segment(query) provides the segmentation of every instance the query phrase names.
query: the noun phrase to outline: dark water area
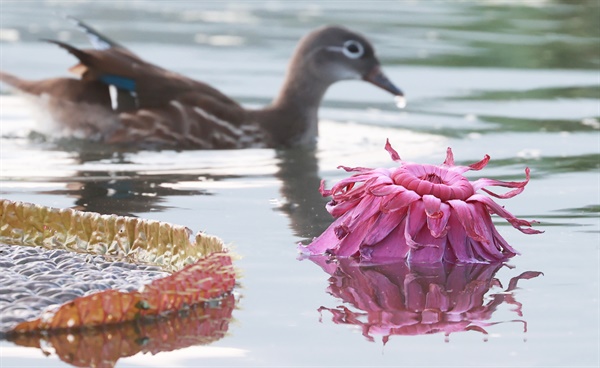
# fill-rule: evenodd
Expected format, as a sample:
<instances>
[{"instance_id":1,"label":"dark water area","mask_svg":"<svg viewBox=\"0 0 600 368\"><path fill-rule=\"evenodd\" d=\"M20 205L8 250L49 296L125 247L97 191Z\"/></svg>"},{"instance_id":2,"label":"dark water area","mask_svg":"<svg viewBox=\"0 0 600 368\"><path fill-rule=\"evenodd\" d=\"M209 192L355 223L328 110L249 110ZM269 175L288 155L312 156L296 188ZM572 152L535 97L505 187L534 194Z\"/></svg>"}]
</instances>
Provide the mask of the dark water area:
<instances>
[{"instance_id":1,"label":"dark water area","mask_svg":"<svg viewBox=\"0 0 600 368\"><path fill-rule=\"evenodd\" d=\"M48 121L6 85L0 86L0 196L9 200L165 221L221 237L240 258L236 263L242 275L234 300L216 308L167 323L168 328L191 327L180 334L189 343L157 344L161 325L108 333L112 336L135 336L128 352L111 357L118 367L270 366L419 367L594 367L599 365L600 210L600 7L597 1L550 0L311 2L257 1L192 2L188 1L0 1L0 69L33 79L67 75L75 58L40 38L58 39L84 47L88 40L58 13L79 17L153 63L206 82L248 107L266 105L276 95L297 40L313 28L326 24L341 24L362 33L373 42L385 72L407 95L408 107L399 111L388 94L360 81L337 83L327 93L320 112L320 140L316 149L212 151L131 150L70 140L48 139ZM317 187L323 178L328 186L350 175L336 166L394 167L383 147L387 137L405 161L442 164L447 147L452 147L458 164L472 164L488 153L492 159L484 171L468 173L468 177L523 181L525 167L531 168L531 180L522 195L498 202L519 218L539 220L540 235L523 235L498 218L494 220L506 240L522 253L505 265L423 268L404 264L360 267L350 262L334 264L318 258L298 260L297 244L319 235L332 221ZM3 367L73 367L62 356L101 338L107 350L118 351L105 335L58 337L35 346L0 341L0 362Z\"/></svg>"}]
</instances>

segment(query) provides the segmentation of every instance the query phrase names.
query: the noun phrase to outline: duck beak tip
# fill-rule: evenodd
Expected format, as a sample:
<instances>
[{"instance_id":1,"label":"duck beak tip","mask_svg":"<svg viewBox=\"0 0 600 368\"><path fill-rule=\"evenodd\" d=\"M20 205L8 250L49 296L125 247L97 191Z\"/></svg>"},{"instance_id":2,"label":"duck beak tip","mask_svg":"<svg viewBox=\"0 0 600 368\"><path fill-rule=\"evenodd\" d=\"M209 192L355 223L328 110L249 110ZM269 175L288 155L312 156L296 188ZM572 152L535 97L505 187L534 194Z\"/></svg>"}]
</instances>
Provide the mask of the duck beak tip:
<instances>
[{"instance_id":1,"label":"duck beak tip","mask_svg":"<svg viewBox=\"0 0 600 368\"><path fill-rule=\"evenodd\" d=\"M391 82L385 74L384 74L379 66L376 66L368 73L363 77L364 80L373 84L389 92L395 96L394 98L396 105L400 108L404 108L406 105L406 99L403 92Z\"/></svg>"}]
</instances>

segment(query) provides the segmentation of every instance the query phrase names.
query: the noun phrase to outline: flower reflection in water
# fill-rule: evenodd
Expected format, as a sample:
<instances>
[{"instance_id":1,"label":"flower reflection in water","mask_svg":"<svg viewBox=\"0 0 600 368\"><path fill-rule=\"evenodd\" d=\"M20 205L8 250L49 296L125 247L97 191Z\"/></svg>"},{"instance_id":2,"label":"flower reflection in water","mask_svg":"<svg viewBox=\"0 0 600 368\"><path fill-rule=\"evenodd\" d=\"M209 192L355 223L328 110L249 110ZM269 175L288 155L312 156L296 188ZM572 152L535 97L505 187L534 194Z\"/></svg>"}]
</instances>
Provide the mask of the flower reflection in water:
<instances>
[{"instance_id":1,"label":"flower reflection in water","mask_svg":"<svg viewBox=\"0 0 600 368\"><path fill-rule=\"evenodd\" d=\"M48 356L52 350L63 361L77 367L114 367L120 358L132 356L140 352L155 354L186 348L191 346L206 345L221 339L226 335L236 302L234 295L230 293L217 304L212 302L196 306L184 312L154 320L144 321L138 320L128 323L48 334L34 333L12 335L7 339L18 345L39 348Z\"/></svg>"},{"instance_id":2,"label":"flower reflection in water","mask_svg":"<svg viewBox=\"0 0 600 368\"><path fill-rule=\"evenodd\" d=\"M322 256L313 256L309 258L330 275L328 292L352 306L355 310L343 305L335 308L320 307L319 312L328 311L333 315L332 319L334 323L356 325L362 329L362 333L368 340L374 341L374 335L381 336L384 345L392 335L418 335L436 333L444 333L447 341L450 333L464 331L477 331L487 335L486 328L501 322L492 322L492 316L499 306L506 303L514 306L513 311L518 317L522 317L522 305L516 301L513 294L519 280L535 278L543 273L532 271L524 272L510 280L506 289L488 294L494 288L504 288L495 275L505 264L468 264L460 265L443 263L431 264L408 264L403 261L377 265L365 265L352 258L334 259ZM526 320L516 319L511 322L522 322L525 333L527 329Z\"/></svg>"}]
</instances>

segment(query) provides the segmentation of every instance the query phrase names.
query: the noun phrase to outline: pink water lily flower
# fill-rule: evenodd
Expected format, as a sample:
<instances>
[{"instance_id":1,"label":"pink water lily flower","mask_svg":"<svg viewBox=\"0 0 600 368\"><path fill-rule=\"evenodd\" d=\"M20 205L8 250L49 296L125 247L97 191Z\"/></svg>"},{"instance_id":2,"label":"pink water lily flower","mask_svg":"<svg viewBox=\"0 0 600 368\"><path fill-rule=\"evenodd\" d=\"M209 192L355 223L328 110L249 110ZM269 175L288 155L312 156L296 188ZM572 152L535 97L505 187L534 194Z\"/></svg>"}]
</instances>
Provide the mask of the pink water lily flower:
<instances>
[{"instance_id":1,"label":"pink water lily flower","mask_svg":"<svg viewBox=\"0 0 600 368\"><path fill-rule=\"evenodd\" d=\"M333 197L326 208L336 219L325 232L305 247L300 247L301 252L313 255L326 253L340 257L358 257L362 260L375 262L385 260L407 258L410 262L429 263L444 261L463 263L485 263L502 261L518 254L497 231L492 222L491 213L506 219L511 225L526 234L534 234L542 232L531 228L532 222L516 218L488 196L476 192L481 191L497 198L511 198L523 191L530 178L530 170L526 168L526 180L521 182L508 182L484 178L471 182L462 174L470 170L480 170L486 166L490 158L487 154L482 160L469 166L455 166L452 150L448 148L445 162L441 166L403 162L387 140L385 148L400 166L392 169L382 168L372 169L359 167L353 168L339 166L347 171L356 173L334 185L331 190L326 190L322 181L320 189L321 195ZM488 186L499 186L513 189L504 194L498 194L484 188Z\"/></svg>"}]
</instances>

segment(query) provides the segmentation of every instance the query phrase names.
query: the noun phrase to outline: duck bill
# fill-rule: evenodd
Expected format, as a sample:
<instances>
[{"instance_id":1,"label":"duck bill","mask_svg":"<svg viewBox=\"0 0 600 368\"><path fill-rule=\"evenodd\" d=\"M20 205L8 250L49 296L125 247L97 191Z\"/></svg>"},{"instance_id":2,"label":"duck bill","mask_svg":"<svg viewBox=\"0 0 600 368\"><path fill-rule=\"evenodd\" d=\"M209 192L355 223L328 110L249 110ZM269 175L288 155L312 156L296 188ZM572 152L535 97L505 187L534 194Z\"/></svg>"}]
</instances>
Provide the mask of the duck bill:
<instances>
[{"instance_id":1,"label":"duck bill","mask_svg":"<svg viewBox=\"0 0 600 368\"><path fill-rule=\"evenodd\" d=\"M393 95L403 97L404 95L402 91L392 83L382 71L380 66L376 66L367 74L363 78L364 80L369 82L393 94Z\"/></svg>"}]
</instances>

